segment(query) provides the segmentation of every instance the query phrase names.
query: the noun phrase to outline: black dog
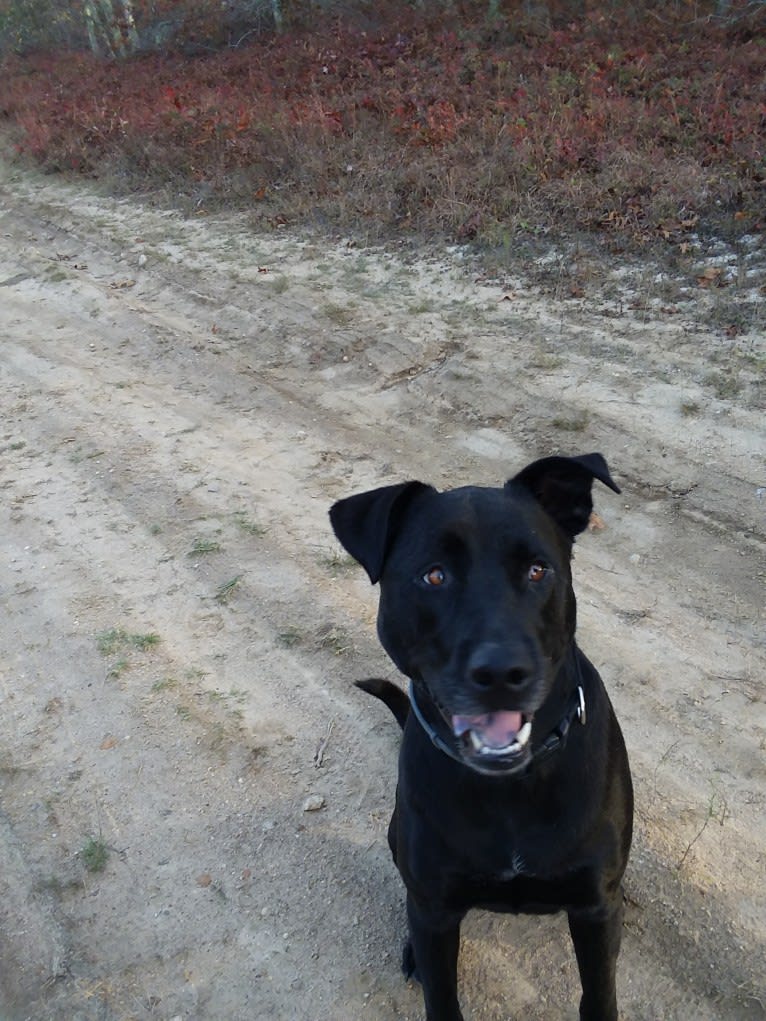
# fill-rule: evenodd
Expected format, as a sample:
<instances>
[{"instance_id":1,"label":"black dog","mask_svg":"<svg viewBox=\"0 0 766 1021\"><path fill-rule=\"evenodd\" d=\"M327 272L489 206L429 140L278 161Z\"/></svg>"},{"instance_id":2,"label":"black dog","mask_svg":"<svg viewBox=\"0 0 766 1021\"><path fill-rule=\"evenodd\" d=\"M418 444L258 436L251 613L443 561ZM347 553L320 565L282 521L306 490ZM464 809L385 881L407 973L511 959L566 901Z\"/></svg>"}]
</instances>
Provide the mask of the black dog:
<instances>
[{"instance_id":1,"label":"black dog","mask_svg":"<svg viewBox=\"0 0 766 1021\"><path fill-rule=\"evenodd\" d=\"M471 907L514 912L567 912L582 984L581 1021L617 1021L615 972L622 927L622 878L631 844L632 786L623 737L599 675L574 642L576 607L570 568L573 538L586 528L592 508L591 489L594 477L619 493L601 454L573 458L551 457L532 463L500 489L468 487L440 493L419 481L386 487L337 502L329 512L337 538L381 588L378 622L379 639L397 667L411 682L409 697L388 681L360 681L360 686L385 701L404 728L395 811L389 829L389 844L407 889L409 932L403 968L422 982L428 1021L463 1021L456 990L460 922Z\"/></svg>"}]
</instances>

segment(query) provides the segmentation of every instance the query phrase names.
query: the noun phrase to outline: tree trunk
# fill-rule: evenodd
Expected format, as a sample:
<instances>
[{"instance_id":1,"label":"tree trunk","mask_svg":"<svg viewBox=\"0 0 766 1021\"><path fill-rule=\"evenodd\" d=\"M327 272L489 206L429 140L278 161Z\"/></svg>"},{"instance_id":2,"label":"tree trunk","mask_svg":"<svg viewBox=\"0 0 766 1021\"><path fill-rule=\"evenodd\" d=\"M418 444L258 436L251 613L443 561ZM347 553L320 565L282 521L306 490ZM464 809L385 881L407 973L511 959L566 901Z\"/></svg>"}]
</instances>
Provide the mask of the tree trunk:
<instances>
[{"instance_id":1,"label":"tree trunk","mask_svg":"<svg viewBox=\"0 0 766 1021\"><path fill-rule=\"evenodd\" d=\"M83 9L89 42L92 51L98 56L106 56L114 58L123 58L136 50L139 42L131 0L117 0L118 8L116 12L114 0L85 0Z\"/></svg>"}]
</instances>

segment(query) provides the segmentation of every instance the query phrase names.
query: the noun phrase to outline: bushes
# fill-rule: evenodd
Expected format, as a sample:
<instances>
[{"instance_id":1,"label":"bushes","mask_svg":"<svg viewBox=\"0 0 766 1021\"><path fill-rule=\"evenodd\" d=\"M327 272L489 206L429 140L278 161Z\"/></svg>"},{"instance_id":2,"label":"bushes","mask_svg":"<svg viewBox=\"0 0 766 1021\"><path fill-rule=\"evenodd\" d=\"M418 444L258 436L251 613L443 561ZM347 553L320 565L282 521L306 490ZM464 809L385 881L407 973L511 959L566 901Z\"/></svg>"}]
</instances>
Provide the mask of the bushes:
<instances>
[{"instance_id":1,"label":"bushes","mask_svg":"<svg viewBox=\"0 0 766 1021\"><path fill-rule=\"evenodd\" d=\"M411 10L378 11L375 32L343 23L252 40L249 45L193 58L148 56L106 63L81 54L7 59L3 69L2 110L15 126L19 148L52 168L117 174L131 186L145 188L173 181L176 191L204 185L207 195L251 204L264 219L316 215L346 227L363 222L372 233L405 224L429 232L488 240L523 229L544 230L550 222L616 232L638 240L698 229L700 222L746 230L758 224L766 171L763 147L766 107L762 72L766 37L747 32L738 40L706 22L681 27L648 15L639 21L634 7L624 14L584 16L559 28L530 29L469 14L451 17L449 30Z\"/></svg>"}]
</instances>

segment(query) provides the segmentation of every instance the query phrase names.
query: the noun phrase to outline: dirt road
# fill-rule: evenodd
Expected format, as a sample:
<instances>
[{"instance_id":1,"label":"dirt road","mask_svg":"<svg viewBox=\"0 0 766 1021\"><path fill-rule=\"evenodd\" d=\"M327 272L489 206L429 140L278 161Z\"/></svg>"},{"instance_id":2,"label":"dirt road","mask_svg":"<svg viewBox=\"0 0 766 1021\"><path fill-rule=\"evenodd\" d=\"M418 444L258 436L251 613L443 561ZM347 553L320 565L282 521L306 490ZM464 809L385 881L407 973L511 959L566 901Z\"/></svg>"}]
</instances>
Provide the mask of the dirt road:
<instances>
[{"instance_id":1,"label":"dirt road","mask_svg":"<svg viewBox=\"0 0 766 1021\"><path fill-rule=\"evenodd\" d=\"M552 296L477 279L467 266L420 262L284 236L255 237L241 218L178 216L5 168L0 173L0 470L2 533L0 646L0 1007L1 1021L261 1021L382 1021L421 1018L420 993L403 982L397 965L404 924L402 891L385 846L399 733L385 709L351 687L354 677L390 671L374 637L375 592L332 540L325 512L334 498L413 476L441 485L501 482L537 455L602 450L624 493L596 493L603 526L578 542L575 568L581 644L605 678L623 724L637 787L637 836L627 880L628 907L620 983L624 1021L747 1021L766 1017L766 716L763 679L766 477L762 406L763 339L751 334L732 339L694 325L682 309L656 311L614 273L612 299ZM476 913L465 924L460 971L466 1016L476 1021L575 1019L577 983L564 919L501 918Z\"/></svg>"}]
</instances>

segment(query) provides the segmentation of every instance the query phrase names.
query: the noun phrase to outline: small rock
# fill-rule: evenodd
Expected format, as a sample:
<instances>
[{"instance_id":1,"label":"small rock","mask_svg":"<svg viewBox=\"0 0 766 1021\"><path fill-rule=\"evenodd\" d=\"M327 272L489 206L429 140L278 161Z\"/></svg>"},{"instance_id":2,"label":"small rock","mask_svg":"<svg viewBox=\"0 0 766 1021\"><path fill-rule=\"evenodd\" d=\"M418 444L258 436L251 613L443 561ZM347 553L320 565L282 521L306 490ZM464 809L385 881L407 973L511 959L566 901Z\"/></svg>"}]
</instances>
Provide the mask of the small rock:
<instances>
[{"instance_id":1,"label":"small rock","mask_svg":"<svg viewBox=\"0 0 766 1021\"><path fill-rule=\"evenodd\" d=\"M310 812L317 811L325 807L325 799L323 795L314 794L307 797L303 804L303 812Z\"/></svg>"}]
</instances>

